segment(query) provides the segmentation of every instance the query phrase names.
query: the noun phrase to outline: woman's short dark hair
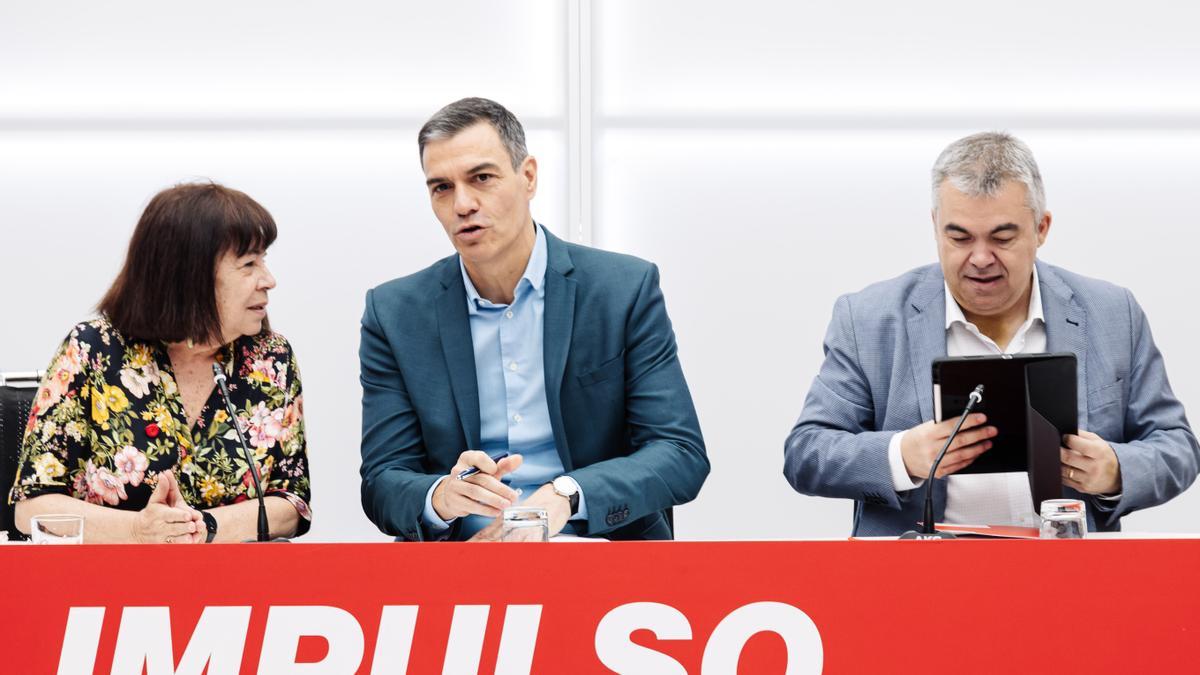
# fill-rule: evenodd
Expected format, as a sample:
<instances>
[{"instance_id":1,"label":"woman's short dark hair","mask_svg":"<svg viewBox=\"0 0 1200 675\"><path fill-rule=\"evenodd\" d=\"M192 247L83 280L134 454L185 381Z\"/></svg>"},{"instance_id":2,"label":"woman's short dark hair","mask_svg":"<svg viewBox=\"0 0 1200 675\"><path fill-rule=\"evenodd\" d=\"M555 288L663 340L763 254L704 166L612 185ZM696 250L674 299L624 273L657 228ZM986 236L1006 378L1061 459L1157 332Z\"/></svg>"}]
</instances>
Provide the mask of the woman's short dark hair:
<instances>
[{"instance_id":1,"label":"woman's short dark hair","mask_svg":"<svg viewBox=\"0 0 1200 675\"><path fill-rule=\"evenodd\" d=\"M216 297L216 262L228 250L239 256L266 250L277 237L276 225L266 209L242 192L213 183L185 183L163 190L153 197L144 211L133 233L124 265L97 308L121 334L128 338L149 341L179 342L191 340L199 344L218 344L223 340Z\"/></svg>"}]
</instances>

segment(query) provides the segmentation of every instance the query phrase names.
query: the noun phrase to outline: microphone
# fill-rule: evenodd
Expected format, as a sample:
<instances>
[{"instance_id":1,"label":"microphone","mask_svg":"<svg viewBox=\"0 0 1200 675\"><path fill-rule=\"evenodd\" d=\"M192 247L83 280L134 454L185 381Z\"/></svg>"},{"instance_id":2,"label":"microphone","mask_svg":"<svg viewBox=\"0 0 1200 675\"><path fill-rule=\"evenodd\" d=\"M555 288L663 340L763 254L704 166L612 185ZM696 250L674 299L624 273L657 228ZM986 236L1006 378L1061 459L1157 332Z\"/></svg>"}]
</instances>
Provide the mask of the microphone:
<instances>
[{"instance_id":1,"label":"microphone","mask_svg":"<svg viewBox=\"0 0 1200 675\"><path fill-rule=\"evenodd\" d=\"M969 400L952 432L931 466L926 481L923 522L920 531L910 530L901 535L899 539L955 539L953 533L936 531L934 523L933 495L934 479L936 471L967 417L978 404L982 402L984 387L981 383L969 395Z\"/></svg>"},{"instance_id":2,"label":"microphone","mask_svg":"<svg viewBox=\"0 0 1200 675\"><path fill-rule=\"evenodd\" d=\"M214 381L220 389L226 408L247 460L258 499L257 542L269 542L269 528L261 482L258 466L240 427L236 410L230 398L226 382L226 376L219 363L213 363L212 367L214 376Z\"/></svg>"}]
</instances>

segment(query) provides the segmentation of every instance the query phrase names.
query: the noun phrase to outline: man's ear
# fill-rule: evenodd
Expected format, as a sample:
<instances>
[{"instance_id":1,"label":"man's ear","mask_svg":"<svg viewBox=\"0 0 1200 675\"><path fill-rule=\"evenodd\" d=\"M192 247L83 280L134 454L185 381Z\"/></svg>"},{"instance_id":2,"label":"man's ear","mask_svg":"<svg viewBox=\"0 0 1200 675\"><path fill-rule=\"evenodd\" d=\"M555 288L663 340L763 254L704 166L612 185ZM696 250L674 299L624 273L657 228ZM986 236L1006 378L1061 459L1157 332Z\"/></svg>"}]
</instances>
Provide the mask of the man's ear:
<instances>
[{"instance_id":1,"label":"man's ear","mask_svg":"<svg viewBox=\"0 0 1200 675\"><path fill-rule=\"evenodd\" d=\"M1036 232L1038 244L1038 248L1044 244L1051 226L1052 216L1050 212L1045 211L1041 220L1036 226Z\"/></svg>"},{"instance_id":2,"label":"man's ear","mask_svg":"<svg viewBox=\"0 0 1200 675\"><path fill-rule=\"evenodd\" d=\"M536 195L537 189L538 168L536 158L530 155L522 161L519 172L524 178L527 184L527 198L531 200Z\"/></svg>"}]
</instances>

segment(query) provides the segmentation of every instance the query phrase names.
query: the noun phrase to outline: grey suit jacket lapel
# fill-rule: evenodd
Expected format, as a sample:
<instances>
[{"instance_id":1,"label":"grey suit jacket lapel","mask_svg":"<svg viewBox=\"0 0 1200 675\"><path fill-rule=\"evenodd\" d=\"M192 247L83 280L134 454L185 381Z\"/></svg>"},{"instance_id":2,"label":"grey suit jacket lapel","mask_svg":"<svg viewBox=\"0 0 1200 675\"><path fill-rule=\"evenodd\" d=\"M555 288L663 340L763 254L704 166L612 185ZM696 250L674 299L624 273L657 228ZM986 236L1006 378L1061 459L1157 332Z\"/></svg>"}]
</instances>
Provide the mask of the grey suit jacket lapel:
<instances>
[{"instance_id":1,"label":"grey suit jacket lapel","mask_svg":"<svg viewBox=\"0 0 1200 675\"><path fill-rule=\"evenodd\" d=\"M1038 260L1037 267L1047 334L1047 348L1049 352L1070 352L1075 354L1077 359L1077 389L1079 422L1080 428L1087 428L1087 334L1086 311L1075 300L1073 290L1047 265Z\"/></svg>"},{"instance_id":2,"label":"grey suit jacket lapel","mask_svg":"<svg viewBox=\"0 0 1200 675\"><path fill-rule=\"evenodd\" d=\"M561 392L567 359L572 341L577 282L569 276L574 268L569 254L563 242L546 230L547 250L547 267L545 281L543 342L545 387L549 414L557 450L565 471L574 470L566 438L561 406Z\"/></svg>"},{"instance_id":3,"label":"grey suit jacket lapel","mask_svg":"<svg viewBox=\"0 0 1200 675\"><path fill-rule=\"evenodd\" d=\"M907 324L910 363L922 420L926 421L933 419L931 363L933 359L946 356L945 305L944 281L939 269L935 264L909 296L909 317Z\"/></svg>"},{"instance_id":4,"label":"grey suit jacket lapel","mask_svg":"<svg viewBox=\"0 0 1200 675\"><path fill-rule=\"evenodd\" d=\"M454 398L468 447L463 449L479 449L481 445L480 409L473 344L466 304L466 293L456 255L446 267L442 280L443 291L436 297L438 332Z\"/></svg>"}]
</instances>

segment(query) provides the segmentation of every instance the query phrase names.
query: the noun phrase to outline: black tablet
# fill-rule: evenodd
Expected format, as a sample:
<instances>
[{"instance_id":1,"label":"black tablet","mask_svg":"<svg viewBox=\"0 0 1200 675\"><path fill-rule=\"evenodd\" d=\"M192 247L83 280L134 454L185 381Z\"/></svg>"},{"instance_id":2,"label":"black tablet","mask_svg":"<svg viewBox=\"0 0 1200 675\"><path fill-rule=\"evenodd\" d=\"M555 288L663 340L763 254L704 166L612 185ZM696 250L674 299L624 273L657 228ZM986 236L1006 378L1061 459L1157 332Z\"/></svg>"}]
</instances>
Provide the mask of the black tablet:
<instances>
[{"instance_id":1,"label":"black tablet","mask_svg":"<svg viewBox=\"0 0 1200 675\"><path fill-rule=\"evenodd\" d=\"M1076 358L1072 353L1030 354L939 358L932 362L933 401L936 421L959 417L967 404L970 392L979 384L984 385L983 401L974 409L987 415L989 424L997 427L998 435L992 439L994 446L958 473L965 474L1028 471L1035 503L1061 495L1061 485L1059 449L1062 435L1078 433Z\"/></svg>"}]
</instances>

